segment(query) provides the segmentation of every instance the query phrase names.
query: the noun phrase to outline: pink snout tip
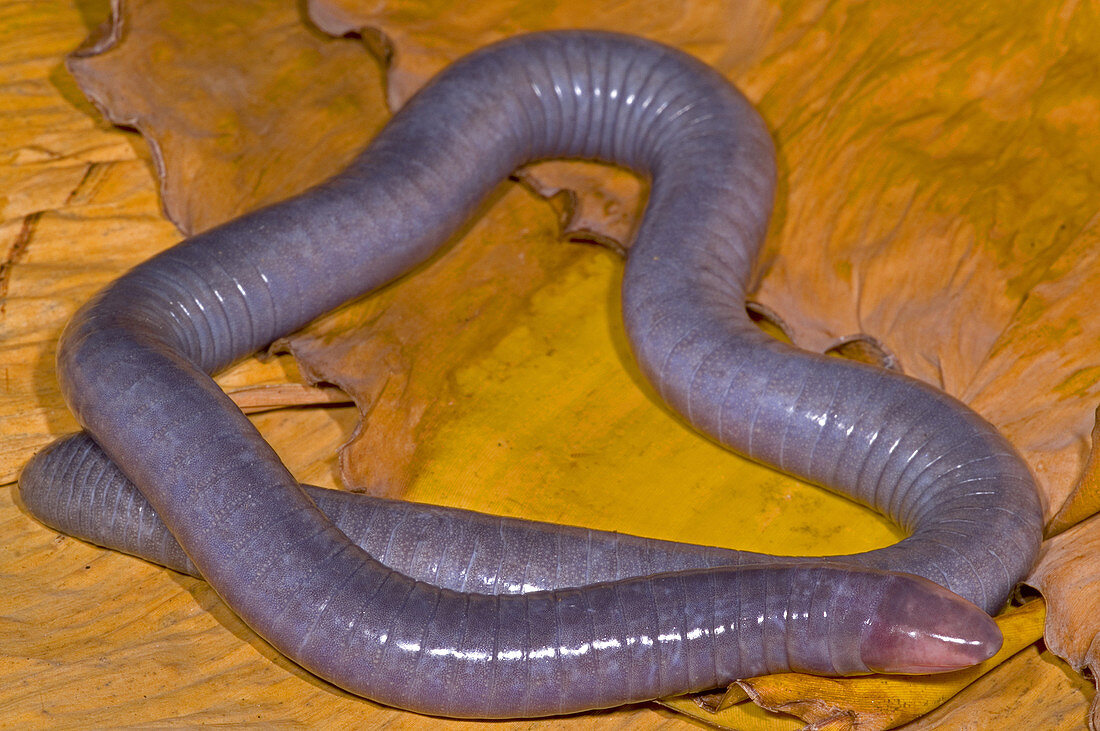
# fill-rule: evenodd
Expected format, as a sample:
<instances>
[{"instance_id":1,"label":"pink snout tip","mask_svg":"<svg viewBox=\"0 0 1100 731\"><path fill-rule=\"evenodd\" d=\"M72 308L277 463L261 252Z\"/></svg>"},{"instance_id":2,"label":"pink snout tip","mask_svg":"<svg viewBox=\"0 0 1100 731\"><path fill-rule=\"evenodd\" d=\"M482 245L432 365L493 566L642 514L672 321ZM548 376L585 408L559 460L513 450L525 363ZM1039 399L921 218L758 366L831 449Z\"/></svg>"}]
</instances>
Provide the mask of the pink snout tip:
<instances>
[{"instance_id":1,"label":"pink snout tip","mask_svg":"<svg viewBox=\"0 0 1100 731\"><path fill-rule=\"evenodd\" d=\"M998 625L979 607L932 582L919 577L899 574L893 586L887 590L862 638L860 652L865 665L874 672L892 674L926 674L946 672L973 666L995 655L1004 641Z\"/></svg>"}]
</instances>

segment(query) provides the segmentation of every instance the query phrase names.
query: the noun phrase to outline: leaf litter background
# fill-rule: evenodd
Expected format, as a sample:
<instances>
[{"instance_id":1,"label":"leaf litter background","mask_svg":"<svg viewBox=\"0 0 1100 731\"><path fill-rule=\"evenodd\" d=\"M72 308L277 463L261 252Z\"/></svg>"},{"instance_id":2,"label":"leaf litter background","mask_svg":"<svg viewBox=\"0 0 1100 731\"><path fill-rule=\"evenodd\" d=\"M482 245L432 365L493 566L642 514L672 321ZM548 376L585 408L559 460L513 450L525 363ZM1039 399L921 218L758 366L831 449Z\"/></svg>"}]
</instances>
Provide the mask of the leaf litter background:
<instances>
[{"instance_id":1,"label":"leaf litter background","mask_svg":"<svg viewBox=\"0 0 1100 731\"><path fill-rule=\"evenodd\" d=\"M471 10L446 3L310 2L311 26L293 3L56 2L0 3L2 107L0 330L6 397L0 405L0 468L9 483L35 448L75 426L58 396L52 368L54 342L67 316L101 284L180 237L175 227L193 232L306 186L339 168L421 83L460 54L509 34L549 27L596 27L635 32L687 49L726 73L759 105L777 140L782 185L754 300L801 346L825 351L849 343L964 398L1006 432L1028 458L1042 484L1053 534L1034 578L1048 605L1046 643L1037 644L1044 607L1031 603L1005 617L1005 663L943 678L837 681L784 676L744 682L706 710L690 699L668 703L679 711L735 728L800 728L794 716L767 713L743 698L794 713L816 728L884 728L932 712L905 728L1082 727L1095 691L1071 669L1096 668L1097 602L1097 475L1090 453L1100 371L1100 321L1090 308L1100 273L1098 146L1100 11L1094 3L961 3L946 9L896 2L595 3L486 2ZM617 311L619 263L644 192L632 175L598 166L554 163L535 166L501 187L482 217L421 273L324 319L279 347L295 355L247 361L218 380L253 408L333 400L332 391L302 387L302 379L337 384L361 407L333 405L268 411L253 418L301 479L495 512L699 542L791 553L859 550L895 540L895 531L867 511L738 459L693 434L658 404L629 357ZM291 665L236 620L205 584L56 535L25 516L10 489L1 493L0 727L236 723L295 726L442 725L348 696ZM687 726L685 717L645 707L509 726ZM116 23L99 28L65 68L64 57L113 13ZM146 139L113 128L101 115L141 131ZM338 465L334 451L354 435Z\"/></svg>"}]
</instances>

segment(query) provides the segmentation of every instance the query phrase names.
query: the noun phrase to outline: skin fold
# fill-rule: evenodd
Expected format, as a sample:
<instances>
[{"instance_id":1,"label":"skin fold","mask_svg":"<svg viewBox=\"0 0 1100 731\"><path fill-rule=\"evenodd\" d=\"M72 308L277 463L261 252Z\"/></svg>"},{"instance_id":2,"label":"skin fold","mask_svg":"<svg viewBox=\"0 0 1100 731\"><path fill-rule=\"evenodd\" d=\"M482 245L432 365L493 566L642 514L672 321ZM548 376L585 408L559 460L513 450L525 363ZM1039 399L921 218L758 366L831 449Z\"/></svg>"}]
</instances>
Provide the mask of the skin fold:
<instances>
[{"instance_id":1,"label":"skin fold","mask_svg":"<svg viewBox=\"0 0 1100 731\"><path fill-rule=\"evenodd\" d=\"M763 335L744 313L745 294L770 214L776 178L773 145L759 114L724 78L688 55L648 41L610 33L571 31L520 36L478 51L445 70L405 106L348 169L307 192L194 237L142 264L99 293L74 316L58 344L58 377L65 397L86 431L38 454L20 476L26 507L49 525L204 577L251 627L286 655L321 677L374 700L424 713L487 718L570 713L720 686L735 678L791 670L828 674L943 671L975 663L996 652L1001 636L989 617L1034 564L1042 517L1033 478L1019 455L991 425L952 397L897 373L798 350ZM852 556L817 559L762 556L367 498L299 486L263 439L208 376L349 299L384 285L430 257L471 216L500 181L524 163L551 158L584 158L622 164L651 180L649 201L623 273L623 322L641 369L666 401L700 431L737 452L853 498L892 517L911 534L895 546Z\"/></svg>"}]
</instances>

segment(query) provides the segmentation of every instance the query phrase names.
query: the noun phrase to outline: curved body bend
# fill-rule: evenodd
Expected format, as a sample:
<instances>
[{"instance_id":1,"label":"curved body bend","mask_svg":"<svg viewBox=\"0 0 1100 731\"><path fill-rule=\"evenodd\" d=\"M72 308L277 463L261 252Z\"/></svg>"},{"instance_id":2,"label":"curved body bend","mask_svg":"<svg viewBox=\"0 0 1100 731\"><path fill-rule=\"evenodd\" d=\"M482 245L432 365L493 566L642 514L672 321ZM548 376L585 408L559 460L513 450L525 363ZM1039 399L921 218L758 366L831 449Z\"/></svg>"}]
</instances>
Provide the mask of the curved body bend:
<instances>
[{"instance_id":1,"label":"curved body bend","mask_svg":"<svg viewBox=\"0 0 1100 731\"><path fill-rule=\"evenodd\" d=\"M81 309L63 332L58 351L58 376L66 399L87 432L162 518L194 567L253 629L296 662L348 690L400 708L451 716L498 717L565 713L715 687L735 678L793 669L828 674L937 671L971 664L993 654L1000 636L989 617L1036 559L1041 527L1038 499L1028 467L995 429L955 399L902 375L797 350L766 337L744 313L745 290L767 226L775 183L774 151L766 129L751 105L720 75L683 53L638 38L572 30L507 40L460 60L424 87L344 172L298 196L186 240L121 277ZM511 550L472 583L415 568L415 559L389 566L372 554L371 525L358 544L319 509L329 499L303 491L245 417L207 376L353 297L385 284L431 256L510 172L529 161L563 157L613 161L652 179L648 206L624 270L623 317L639 365L666 401L700 430L732 449L873 506L912 532L898 545L837 561L801 561L664 545L647 567L591 571L598 548L579 551L568 530L516 522L521 539L556 545L557 578L515 593L499 590L522 574L504 572ZM114 467L80 437L37 458L20 477L25 501L57 515L67 508L47 486L78 463L102 471ZM469 566L502 525L469 518ZM666 556L694 556L681 565Z\"/></svg>"}]
</instances>

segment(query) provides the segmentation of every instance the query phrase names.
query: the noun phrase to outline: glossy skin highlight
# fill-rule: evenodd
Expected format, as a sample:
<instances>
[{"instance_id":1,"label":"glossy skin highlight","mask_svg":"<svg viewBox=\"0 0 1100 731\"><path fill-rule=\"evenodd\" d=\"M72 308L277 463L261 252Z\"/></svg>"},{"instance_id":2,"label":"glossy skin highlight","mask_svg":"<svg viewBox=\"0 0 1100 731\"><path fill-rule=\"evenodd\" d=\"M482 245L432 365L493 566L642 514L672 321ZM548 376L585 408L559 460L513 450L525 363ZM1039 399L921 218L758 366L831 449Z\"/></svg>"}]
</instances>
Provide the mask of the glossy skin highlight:
<instances>
[{"instance_id":1,"label":"glossy skin highlight","mask_svg":"<svg viewBox=\"0 0 1100 731\"><path fill-rule=\"evenodd\" d=\"M989 616L1033 565L1040 538L1040 507L1028 467L995 429L956 400L905 376L797 350L762 335L744 312L745 290L767 225L775 183L774 151L766 129L751 105L721 76L689 56L647 41L608 33L558 32L511 39L458 61L419 93L344 172L306 193L187 240L119 278L75 315L59 343L58 376L70 407L104 452L82 435L42 453L24 472L19 484L28 508L51 524L83 523L111 511L75 489L119 484L118 501L132 501L131 482L149 503L136 516L159 515L185 552L122 534L120 546L202 575L250 626L297 663L354 693L423 713L486 718L567 713L715 687L735 678L788 670L833 674L939 671L986 659L1000 644ZM500 520L424 507L349 507L348 499L304 492L251 425L207 376L349 299L386 283L432 255L510 171L527 162L560 156L611 161L651 178L650 199L623 274L624 321L639 365L667 402L699 429L732 449L871 505L913 532L897 546L835 560L775 558L510 521L508 546ZM371 524L403 509L435 526L429 531ZM424 547L442 521L470 540ZM545 582L528 582L540 560L557 567ZM386 556L371 542L381 536L394 550Z\"/></svg>"}]
</instances>

